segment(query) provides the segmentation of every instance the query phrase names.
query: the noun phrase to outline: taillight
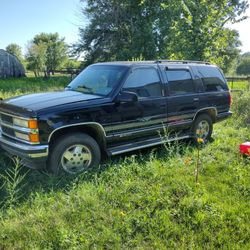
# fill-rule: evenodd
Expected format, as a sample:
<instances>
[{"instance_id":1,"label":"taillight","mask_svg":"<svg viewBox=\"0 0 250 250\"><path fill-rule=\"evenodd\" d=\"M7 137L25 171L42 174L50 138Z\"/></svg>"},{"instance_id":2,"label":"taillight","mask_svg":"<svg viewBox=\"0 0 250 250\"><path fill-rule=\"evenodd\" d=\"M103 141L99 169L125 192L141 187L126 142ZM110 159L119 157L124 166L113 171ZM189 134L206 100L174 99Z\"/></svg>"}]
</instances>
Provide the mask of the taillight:
<instances>
[{"instance_id":1,"label":"taillight","mask_svg":"<svg viewBox=\"0 0 250 250\"><path fill-rule=\"evenodd\" d=\"M229 92L229 104L231 107L232 104L232 100L233 102L231 94Z\"/></svg>"}]
</instances>

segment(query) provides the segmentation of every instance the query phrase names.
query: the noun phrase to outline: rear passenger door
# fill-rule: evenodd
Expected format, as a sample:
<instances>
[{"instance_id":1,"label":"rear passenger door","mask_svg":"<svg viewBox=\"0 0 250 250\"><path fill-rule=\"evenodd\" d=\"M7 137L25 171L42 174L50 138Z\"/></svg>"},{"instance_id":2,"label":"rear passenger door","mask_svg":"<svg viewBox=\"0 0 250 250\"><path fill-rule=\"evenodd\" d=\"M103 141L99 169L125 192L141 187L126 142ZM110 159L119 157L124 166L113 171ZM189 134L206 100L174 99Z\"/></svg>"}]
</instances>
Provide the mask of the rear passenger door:
<instances>
[{"instance_id":1,"label":"rear passenger door","mask_svg":"<svg viewBox=\"0 0 250 250\"><path fill-rule=\"evenodd\" d=\"M167 67L165 71L165 75L167 80L167 88L168 96L167 100L168 120L168 127L172 130L180 129L180 127L185 128L191 126L192 120L199 108L199 94L197 90L193 80L192 73L188 67L182 67L184 68L178 67L177 68L171 67Z\"/></svg>"}]
</instances>

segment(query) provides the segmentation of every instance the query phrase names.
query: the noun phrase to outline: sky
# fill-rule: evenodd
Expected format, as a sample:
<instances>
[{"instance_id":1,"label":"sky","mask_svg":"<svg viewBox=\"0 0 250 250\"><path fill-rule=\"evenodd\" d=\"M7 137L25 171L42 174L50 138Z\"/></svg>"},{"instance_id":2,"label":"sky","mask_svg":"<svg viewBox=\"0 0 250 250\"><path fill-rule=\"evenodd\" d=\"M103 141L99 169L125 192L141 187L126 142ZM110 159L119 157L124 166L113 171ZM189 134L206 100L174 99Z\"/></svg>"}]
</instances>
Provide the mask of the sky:
<instances>
[{"instance_id":1,"label":"sky","mask_svg":"<svg viewBox=\"0 0 250 250\"><path fill-rule=\"evenodd\" d=\"M242 21L242 22L231 25L229 25L229 27L234 29L238 31L240 36L240 39L242 43L242 45L240 48L242 52L242 53L249 52L250 52L250 0L248 0L249 6L249 7L246 12L245 15L249 17L247 19Z\"/></svg>"},{"instance_id":2,"label":"sky","mask_svg":"<svg viewBox=\"0 0 250 250\"><path fill-rule=\"evenodd\" d=\"M16 43L22 47L24 53L28 42L37 34L42 32L51 33L58 32L60 36L65 38L65 42L69 44L76 42L78 39L78 26L84 24L84 19L80 17L80 7L79 0L0 0L0 49L5 49L6 46L11 43ZM250 52L250 9L248 9L246 14L249 18L237 24L230 25L230 27L239 31L240 37L242 44L241 50L243 54L245 52Z\"/></svg>"},{"instance_id":3,"label":"sky","mask_svg":"<svg viewBox=\"0 0 250 250\"><path fill-rule=\"evenodd\" d=\"M78 27L82 22L80 19L80 7L79 0L0 0L0 49L5 49L6 46L11 43L16 43L22 47L24 52L27 45L28 41L32 40L35 35L42 32L51 33L58 32L61 37L65 37L65 43L71 43L76 42L78 38Z\"/></svg>"}]
</instances>

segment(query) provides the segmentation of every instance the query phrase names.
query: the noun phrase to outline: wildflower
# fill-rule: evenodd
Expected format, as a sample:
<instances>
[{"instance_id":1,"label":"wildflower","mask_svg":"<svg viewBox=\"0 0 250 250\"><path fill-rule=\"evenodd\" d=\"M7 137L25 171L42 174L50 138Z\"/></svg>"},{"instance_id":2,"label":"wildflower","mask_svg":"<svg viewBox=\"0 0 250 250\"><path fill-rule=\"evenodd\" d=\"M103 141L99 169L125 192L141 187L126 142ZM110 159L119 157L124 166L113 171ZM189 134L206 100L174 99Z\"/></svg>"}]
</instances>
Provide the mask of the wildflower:
<instances>
[{"instance_id":1,"label":"wildflower","mask_svg":"<svg viewBox=\"0 0 250 250\"><path fill-rule=\"evenodd\" d=\"M200 138L197 138L197 141L199 144L204 143L204 139Z\"/></svg>"},{"instance_id":2,"label":"wildflower","mask_svg":"<svg viewBox=\"0 0 250 250\"><path fill-rule=\"evenodd\" d=\"M190 165L192 160L193 159L189 157L185 159L184 162L185 165Z\"/></svg>"},{"instance_id":3,"label":"wildflower","mask_svg":"<svg viewBox=\"0 0 250 250\"><path fill-rule=\"evenodd\" d=\"M121 216L125 216L126 214L126 212L125 214L122 210L120 213Z\"/></svg>"}]
</instances>

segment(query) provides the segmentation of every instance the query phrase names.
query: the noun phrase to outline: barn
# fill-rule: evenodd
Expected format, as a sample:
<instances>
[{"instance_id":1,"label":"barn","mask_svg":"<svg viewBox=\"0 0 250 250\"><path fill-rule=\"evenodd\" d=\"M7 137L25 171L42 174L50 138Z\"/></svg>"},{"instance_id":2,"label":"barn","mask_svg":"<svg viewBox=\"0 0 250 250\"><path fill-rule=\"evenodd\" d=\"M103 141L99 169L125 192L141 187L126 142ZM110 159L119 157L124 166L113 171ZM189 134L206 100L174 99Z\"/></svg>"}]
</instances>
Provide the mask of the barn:
<instances>
[{"instance_id":1,"label":"barn","mask_svg":"<svg viewBox=\"0 0 250 250\"><path fill-rule=\"evenodd\" d=\"M2 49L0 49L0 78L19 77L25 76L25 70L23 66L15 56L9 53Z\"/></svg>"}]
</instances>

